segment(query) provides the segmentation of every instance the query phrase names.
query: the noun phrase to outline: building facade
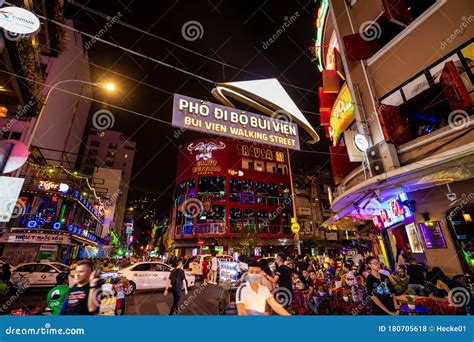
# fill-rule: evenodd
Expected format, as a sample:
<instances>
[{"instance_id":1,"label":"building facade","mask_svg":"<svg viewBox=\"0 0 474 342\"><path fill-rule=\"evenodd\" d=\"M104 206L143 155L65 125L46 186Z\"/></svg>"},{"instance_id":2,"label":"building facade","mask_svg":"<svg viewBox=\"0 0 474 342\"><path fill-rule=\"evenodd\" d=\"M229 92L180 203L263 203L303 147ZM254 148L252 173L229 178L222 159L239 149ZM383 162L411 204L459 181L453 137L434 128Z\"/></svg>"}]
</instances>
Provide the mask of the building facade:
<instances>
[{"instance_id":1,"label":"building facade","mask_svg":"<svg viewBox=\"0 0 474 342\"><path fill-rule=\"evenodd\" d=\"M420 1L401 0L333 1L322 0L317 17L315 51L324 84L319 91L321 122L332 142L330 150L334 180L337 186L332 193L332 217L326 222L328 226L336 227L348 219L373 221L374 248L392 268L400 250L410 250L419 262L441 267L447 274L459 274L472 269L473 248L473 225L471 217L474 196L473 163L474 159L473 100L474 19L471 1L426 0Z\"/></svg>"},{"instance_id":2,"label":"building facade","mask_svg":"<svg viewBox=\"0 0 474 342\"><path fill-rule=\"evenodd\" d=\"M61 167L48 165L45 161L39 162L30 158L26 166L22 168L20 176L24 181L18 200L10 203L16 207L9 221L0 223L0 247L1 259L13 265L23 262L38 261L45 259L66 263L76 258L95 257L104 254L103 247L106 243L103 238L104 214L100 199L88 184L87 178Z\"/></svg>"},{"instance_id":3,"label":"building facade","mask_svg":"<svg viewBox=\"0 0 474 342\"><path fill-rule=\"evenodd\" d=\"M171 225L168 246L173 245L178 250L176 254L189 255L214 251L231 253L235 252L260 255L288 248L294 248L293 235L290 231L292 211L291 206L290 181L287 154L285 150L230 139L200 139L188 143L180 147L178 160L175 195L171 216Z\"/></svg>"},{"instance_id":4,"label":"building facade","mask_svg":"<svg viewBox=\"0 0 474 342\"><path fill-rule=\"evenodd\" d=\"M136 146L135 142L129 140L123 133L110 130L101 130L91 129L90 134L87 136L84 154L82 158L81 169L84 173L93 175L96 180L96 186L101 187L100 180L104 175L101 176L97 173L101 168L119 170L120 179L110 179L105 181L111 184L119 182L119 190L114 194L107 190L109 196L113 196L115 201L113 224L117 233L122 233L123 223L127 201L127 199L132 172L133 163ZM116 177L116 173L108 173L108 177Z\"/></svg>"}]
</instances>

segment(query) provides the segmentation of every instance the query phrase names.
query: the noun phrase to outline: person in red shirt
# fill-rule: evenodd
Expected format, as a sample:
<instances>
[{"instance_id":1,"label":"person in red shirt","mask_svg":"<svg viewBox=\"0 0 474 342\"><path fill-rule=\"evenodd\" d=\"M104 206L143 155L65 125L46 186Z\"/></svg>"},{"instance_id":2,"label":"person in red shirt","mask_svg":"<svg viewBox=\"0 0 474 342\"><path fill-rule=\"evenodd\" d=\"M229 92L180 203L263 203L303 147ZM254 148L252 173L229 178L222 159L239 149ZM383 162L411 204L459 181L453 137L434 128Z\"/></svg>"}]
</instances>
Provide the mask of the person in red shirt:
<instances>
[{"instance_id":1,"label":"person in red shirt","mask_svg":"<svg viewBox=\"0 0 474 342\"><path fill-rule=\"evenodd\" d=\"M204 258L202 265L203 281L206 282L208 281L209 267L209 260L206 258Z\"/></svg>"}]
</instances>

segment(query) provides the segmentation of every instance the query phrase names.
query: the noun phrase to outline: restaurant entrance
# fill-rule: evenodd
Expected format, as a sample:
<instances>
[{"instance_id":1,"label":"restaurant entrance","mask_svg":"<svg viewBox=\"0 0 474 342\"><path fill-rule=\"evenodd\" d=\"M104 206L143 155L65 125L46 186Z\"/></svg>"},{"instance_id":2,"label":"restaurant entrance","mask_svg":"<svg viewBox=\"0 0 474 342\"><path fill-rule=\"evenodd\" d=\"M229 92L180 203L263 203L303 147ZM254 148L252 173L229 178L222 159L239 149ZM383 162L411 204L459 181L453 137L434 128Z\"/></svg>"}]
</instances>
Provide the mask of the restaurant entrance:
<instances>
[{"instance_id":1,"label":"restaurant entrance","mask_svg":"<svg viewBox=\"0 0 474 342\"><path fill-rule=\"evenodd\" d=\"M421 245L421 240L417 231L414 223L405 224L401 223L392 227L385 229L383 233L383 239L385 246L388 260L390 264L386 267L390 267L392 271L395 271L398 255L403 251L410 252L415 258L417 262L426 264L427 260L423 252L423 249Z\"/></svg>"}]
</instances>

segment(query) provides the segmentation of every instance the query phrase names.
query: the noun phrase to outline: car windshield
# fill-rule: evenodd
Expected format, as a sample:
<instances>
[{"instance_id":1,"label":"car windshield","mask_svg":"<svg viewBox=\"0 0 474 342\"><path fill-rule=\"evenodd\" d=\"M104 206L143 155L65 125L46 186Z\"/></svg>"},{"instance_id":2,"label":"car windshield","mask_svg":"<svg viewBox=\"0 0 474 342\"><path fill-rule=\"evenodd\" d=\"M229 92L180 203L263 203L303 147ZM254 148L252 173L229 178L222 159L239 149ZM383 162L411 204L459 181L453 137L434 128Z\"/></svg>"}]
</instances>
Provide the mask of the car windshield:
<instances>
[{"instance_id":1,"label":"car windshield","mask_svg":"<svg viewBox=\"0 0 474 342\"><path fill-rule=\"evenodd\" d=\"M69 268L67 266L60 264L53 263L52 265L61 271L66 272L64 271L69 271Z\"/></svg>"}]
</instances>

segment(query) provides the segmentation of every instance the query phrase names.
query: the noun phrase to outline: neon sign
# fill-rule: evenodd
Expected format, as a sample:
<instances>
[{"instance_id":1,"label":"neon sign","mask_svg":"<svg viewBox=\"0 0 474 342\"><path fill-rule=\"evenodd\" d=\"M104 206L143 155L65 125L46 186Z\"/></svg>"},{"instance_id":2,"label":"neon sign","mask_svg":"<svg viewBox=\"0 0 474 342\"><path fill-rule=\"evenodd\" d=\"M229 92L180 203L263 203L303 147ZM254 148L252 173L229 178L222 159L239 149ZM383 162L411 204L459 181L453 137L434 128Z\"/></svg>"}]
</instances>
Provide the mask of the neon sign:
<instances>
[{"instance_id":1,"label":"neon sign","mask_svg":"<svg viewBox=\"0 0 474 342\"><path fill-rule=\"evenodd\" d=\"M38 185L38 187L39 189L48 191L49 190L58 190L60 186L60 184L55 182L47 181L40 181Z\"/></svg>"},{"instance_id":2,"label":"neon sign","mask_svg":"<svg viewBox=\"0 0 474 342\"><path fill-rule=\"evenodd\" d=\"M316 57L318 61L318 68L321 72L323 70L322 59L322 37L329 7L328 0L322 0L320 8L319 8L316 22L317 30L317 35L315 45Z\"/></svg>"},{"instance_id":3,"label":"neon sign","mask_svg":"<svg viewBox=\"0 0 474 342\"><path fill-rule=\"evenodd\" d=\"M338 43L337 38L336 31L333 31L331 36L330 39L328 49L326 55L326 70L336 70L336 59L334 51L336 49L338 49Z\"/></svg>"},{"instance_id":4,"label":"neon sign","mask_svg":"<svg viewBox=\"0 0 474 342\"><path fill-rule=\"evenodd\" d=\"M337 146L340 138L342 134L350 125L353 121L354 117L354 107L349 89L346 83L342 88L336 99L333 107L331 111L330 122L330 127L332 128L330 131L331 138L333 141L333 146Z\"/></svg>"}]
</instances>

